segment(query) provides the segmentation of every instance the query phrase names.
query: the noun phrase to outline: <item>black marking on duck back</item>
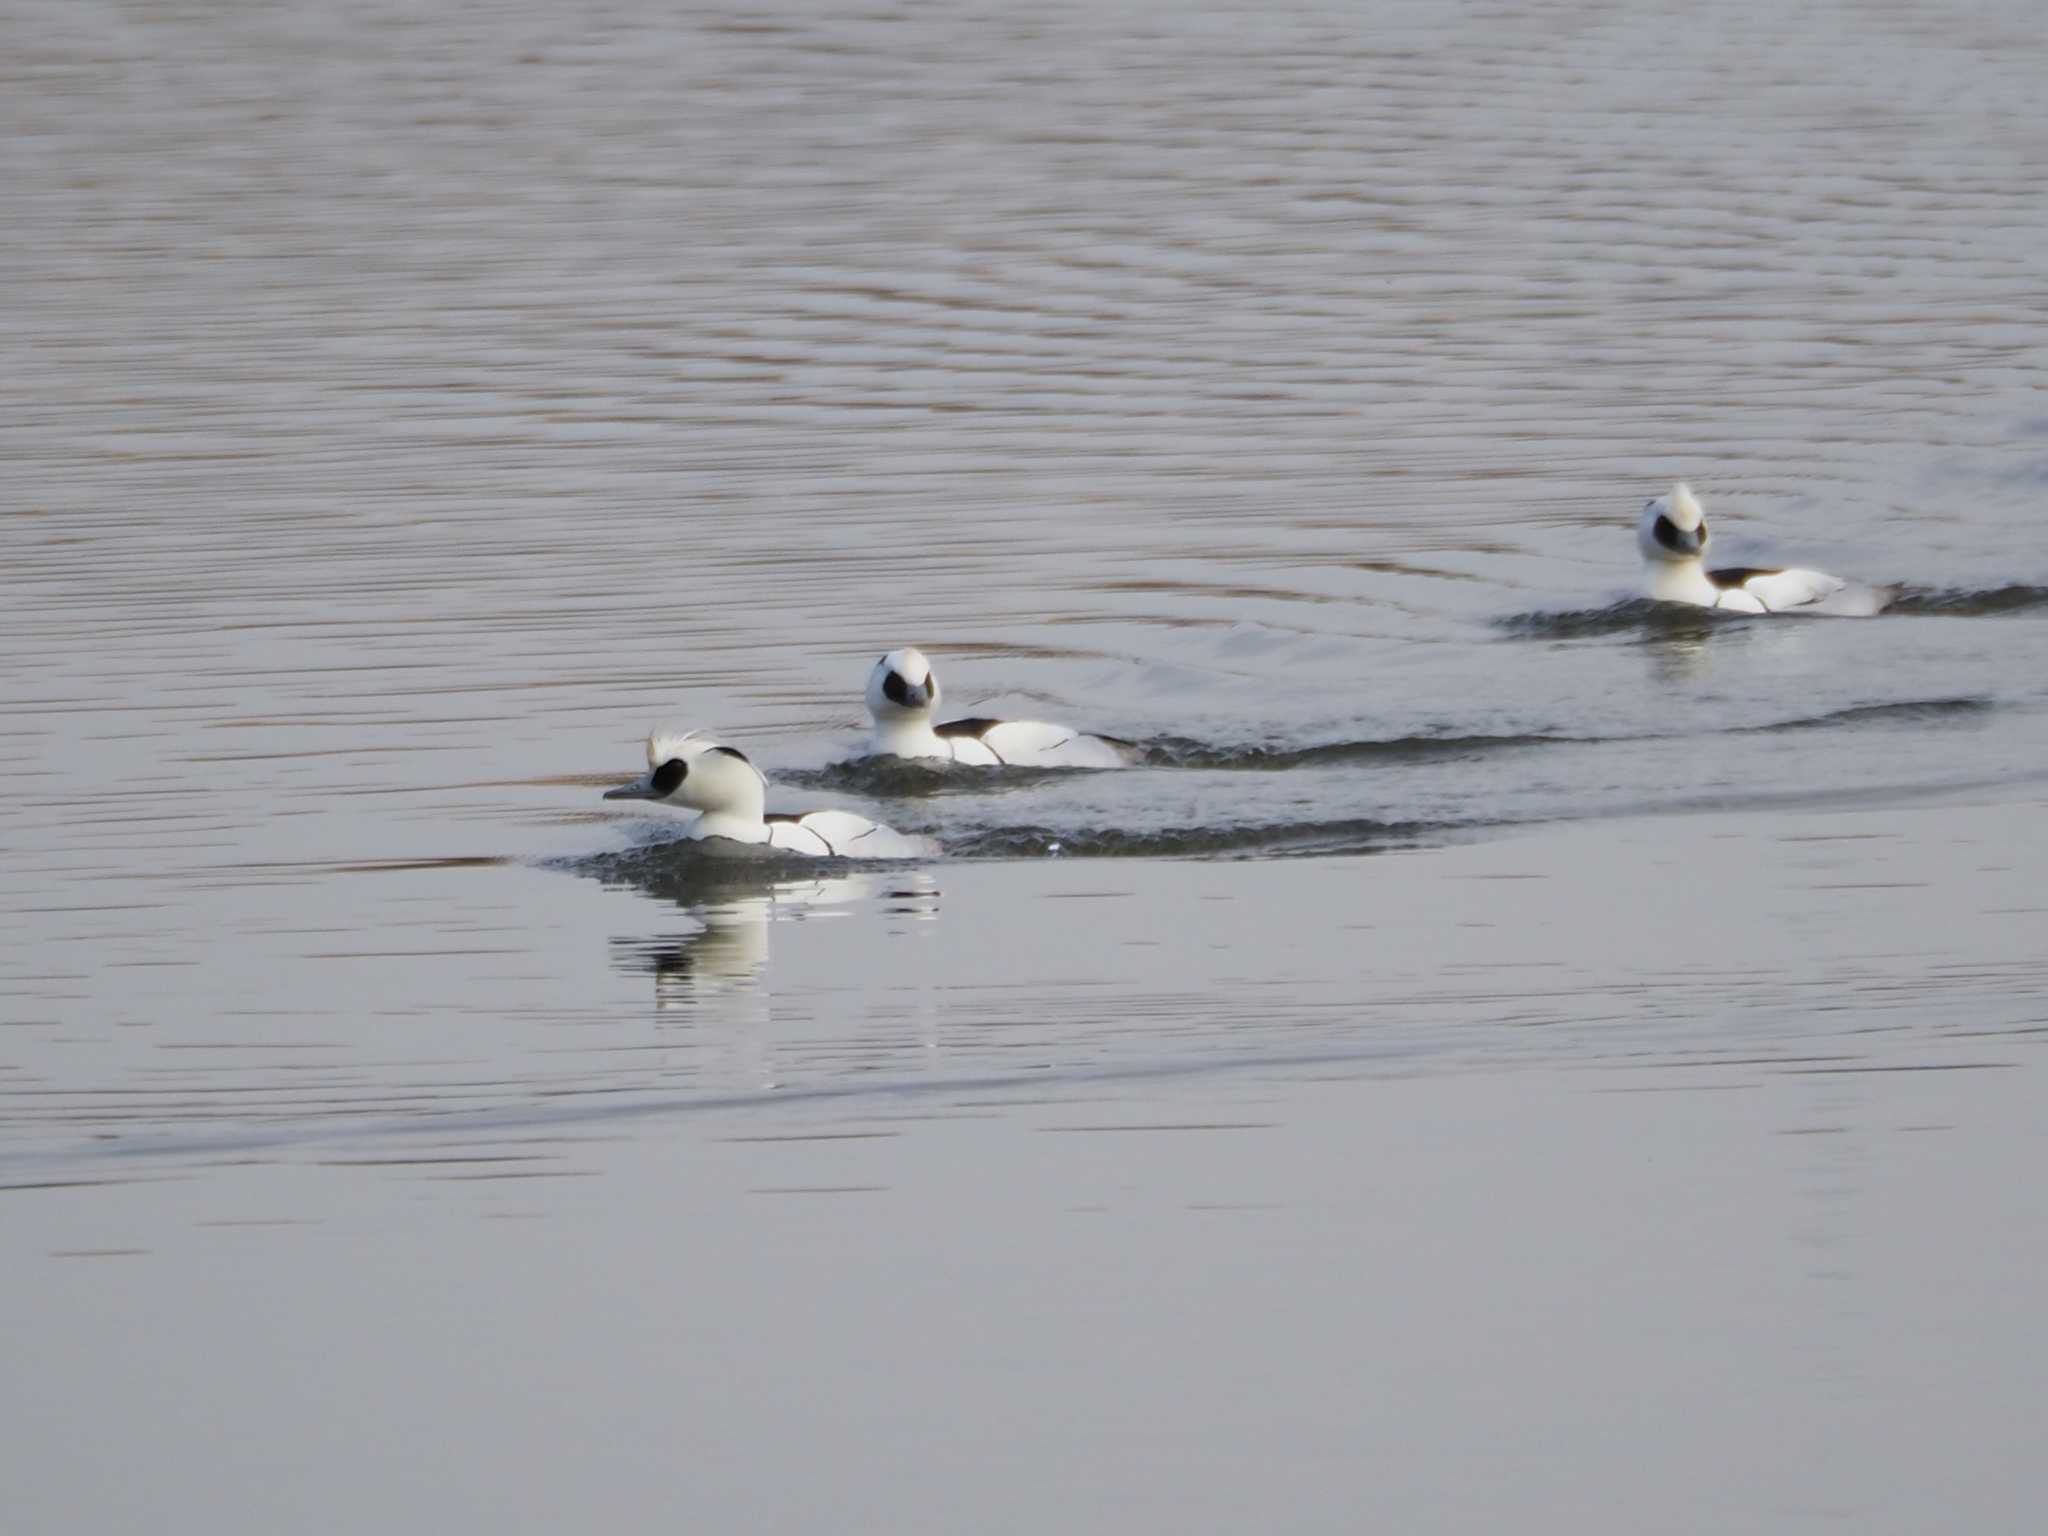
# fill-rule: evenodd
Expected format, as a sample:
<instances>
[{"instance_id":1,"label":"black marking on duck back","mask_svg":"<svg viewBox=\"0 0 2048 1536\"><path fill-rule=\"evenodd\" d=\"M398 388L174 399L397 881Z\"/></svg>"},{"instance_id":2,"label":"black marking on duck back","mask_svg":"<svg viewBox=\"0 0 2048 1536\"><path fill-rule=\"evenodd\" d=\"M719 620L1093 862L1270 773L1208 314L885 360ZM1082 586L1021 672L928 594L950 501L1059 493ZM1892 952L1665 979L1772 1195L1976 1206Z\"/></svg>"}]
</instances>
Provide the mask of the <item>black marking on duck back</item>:
<instances>
[{"instance_id":1,"label":"black marking on duck back","mask_svg":"<svg viewBox=\"0 0 2048 1536\"><path fill-rule=\"evenodd\" d=\"M1715 587L1725 590L1744 588L1753 577L1782 575L1782 568L1758 568L1737 567L1710 570L1706 572L1708 579Z\"/></svg>"},{"instance_id":2,"label":"black marking on duck back","mask_svg":"<svg viewBox=\"0 0 2048 1536\"><path fill-rule=\"evenodd\" d=\"M988 731L1003 723L999 720L986 718L963 718L938 724L934 728L936 735L942 738L967 738L981 740Z\"/></svg>"},{"instance_id":3,"label":"black marking on duck back","mask_svg":"<svg viewBox=\"0 0 2048 1536\"><path fill-rule=\"evenodd\" d=\"M829 856L837 856L837 848L816 829L804 825L806 813L768 813L763 815L763 822L772 826L778 824L795 827L813 837L823 846Z\"/></svg>"}]
</instances>

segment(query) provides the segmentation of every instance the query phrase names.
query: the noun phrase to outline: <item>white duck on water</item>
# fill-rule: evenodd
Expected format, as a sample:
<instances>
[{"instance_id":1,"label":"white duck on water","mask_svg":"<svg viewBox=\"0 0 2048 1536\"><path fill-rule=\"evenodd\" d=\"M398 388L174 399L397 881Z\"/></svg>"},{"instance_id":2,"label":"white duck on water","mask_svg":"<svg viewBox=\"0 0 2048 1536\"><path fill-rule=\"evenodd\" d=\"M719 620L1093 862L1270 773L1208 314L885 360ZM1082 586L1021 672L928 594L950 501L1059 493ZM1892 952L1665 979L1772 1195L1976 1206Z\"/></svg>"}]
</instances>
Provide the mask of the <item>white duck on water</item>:
<instances>
[{"instance_id":1,"label":"white duck on water","mask_svg":"<svg viewBox=\"0 0 2048 1536\"><path fill-rule=\"evenodd\" d=\"M854 812L832 809L795 814L765 812L766 779L742 752L702 734L657 732L647 739L648 772L637 779L604 792L604 798L646 800L672 804L699 812L684 834L688 840L714 843L706 852L765 848L804 856L885 859L927 857L939 851L929 839L895 831Z\"/></svg>"},{"instance_id":2,"label":"white duck on water","mask_svg":"<svg viewBox=\"0 0 2048 1536\"><path fill-rule=\"evenodd\" d=\"M1797 612L1855 617L1876 615L1894 596L1890 590L1859 585L1829 574L1804 568L1707 567L1704 558L1709 536L1700 503L1685 483L1646 504L1639 521L1638 544L1646 566L1649 596L1653 599L1746 614Z\"/></svg>"},{"instance_id":3,"label":"white duck on water","mask_svg":"<svg viewBox=\"0 0 2048 1536\"><path fill-rule=\"evenodd\" d=\"M987 766L1112 768L1128 766L1127 743L1042 721L965 718L934 724L934 716L942 693L930 661L916 648L901 648L884 655L871 670L865 697L874 725L870 746L876 755Z\"/></svg>"}]
</instances>

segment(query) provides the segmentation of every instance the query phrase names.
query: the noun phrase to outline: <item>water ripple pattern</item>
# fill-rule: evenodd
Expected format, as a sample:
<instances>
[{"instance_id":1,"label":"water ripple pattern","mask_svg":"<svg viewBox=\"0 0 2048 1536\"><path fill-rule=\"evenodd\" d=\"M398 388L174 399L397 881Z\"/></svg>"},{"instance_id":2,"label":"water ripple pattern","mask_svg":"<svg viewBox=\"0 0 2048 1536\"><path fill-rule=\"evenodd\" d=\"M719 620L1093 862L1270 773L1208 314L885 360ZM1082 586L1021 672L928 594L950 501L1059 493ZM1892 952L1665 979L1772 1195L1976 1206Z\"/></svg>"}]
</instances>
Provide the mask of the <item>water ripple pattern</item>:
<instances>
[{"instance_id":1,"label":"water ripple pattern","mask_svg":"<svg viewBox=\"0 0 2048 1536\"><path fill-rule=\"evenodd\" d=\"M1361 869L1539 828L1761 810L1841 815L2034 783L2048 738L2041 166L2048 158L2048 93L2030 7L1803 6L1725 26L1686 7L1528 6L1474 17L1431 4L1178 7L836 4L676 10L627 0L571 5L156 6L24 0L0 52L0 148L9 189L0 395L7 666L0 674L0 1096L12 1145L223 1123L295 1126L621 1091L668 1047L611 1034L647 991L759 1001L759 933L900 926L880 979L951 918L948 902L710 900L606 865L662 846L663 822L602 804L656 721L714 727L774 777L772 808L848 802L941 837L957 865L1374 855ZM1140 742L1140 766L1121 775L936 775L858 762L862 682L875 655L906 642L930 651L960 712L1057 718ZM1681 474L1704 494L1729 559L1809 561L1911 590L1868 624L1720 622L1635 601L1634 510ZM867 1072L923 1027L903 1008L862 1045L826 1029L796 1077ZM1135 1057L1173 1059L1172 1020L1210 1016L1169 976L1101 1016L1155 1023ZM872 974L855 945L844 981L784 985L777 1017L828 1019ZM1305 1049L1348 993L1258 982ZM1039 1000L1087 996L1114 964L1053 968ZM734 1035L720 1080L756 1073Z\"/></svg>"}]
</instances>

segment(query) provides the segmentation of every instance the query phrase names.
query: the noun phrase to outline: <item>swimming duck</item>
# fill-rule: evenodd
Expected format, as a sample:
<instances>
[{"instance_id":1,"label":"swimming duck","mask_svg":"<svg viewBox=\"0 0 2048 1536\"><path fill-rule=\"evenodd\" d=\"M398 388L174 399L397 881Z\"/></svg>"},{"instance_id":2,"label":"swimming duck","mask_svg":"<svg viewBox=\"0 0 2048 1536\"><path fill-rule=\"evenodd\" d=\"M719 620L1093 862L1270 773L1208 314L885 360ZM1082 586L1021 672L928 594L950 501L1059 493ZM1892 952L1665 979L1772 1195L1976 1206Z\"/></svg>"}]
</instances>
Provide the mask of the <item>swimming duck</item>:
<instances>
[{"instance_id":1,"label":"swimming duck","mask_svg":"<svg viewBox=\"0 0 2048 1536\"><path fill-rule=\"evenodd\" d=\"M687 839L767 848L805 856L856 858L912 858L928 856L938 851L929 839L898 832L851 811L829 809L797 814L765 813L766 779L742 752L698 732L656 732L647 741L648 774L604 792L605 799L637 799L668 803L698 811L685 834Z\"/></svg>"},{"instance_id":2,"label":"swimming duck","mask_svg":"<svg viewBox=\"0 0 2048 1536\"><path fill-rule=\"evenodd\" d=\"M1653 599L1746 614L1797 612L1870 617L1883 609L1893 596L1888 590L1858 585L1829 574L1804 568L1706 567L1703 559L1709 537L1700 503L1685 483L1646 504L1639 523L1638 544L1647 568L1649 595Z\"/></svg>"},{"instance_id":3,"label":"swimming duck","mask_svg":"<svg viewBox=\"0 0 2048 1536\"><path fill-rule=\"evenodd\" d=\"M915 648L901 648L884 655L871 670L865 698L874 723L871 745L877 755L939 760L982 766L1112 768L1128 766L1127 743L1047 722L967 718L933 724L941 687L927 658Z\"/></svg>"}]
</instances>

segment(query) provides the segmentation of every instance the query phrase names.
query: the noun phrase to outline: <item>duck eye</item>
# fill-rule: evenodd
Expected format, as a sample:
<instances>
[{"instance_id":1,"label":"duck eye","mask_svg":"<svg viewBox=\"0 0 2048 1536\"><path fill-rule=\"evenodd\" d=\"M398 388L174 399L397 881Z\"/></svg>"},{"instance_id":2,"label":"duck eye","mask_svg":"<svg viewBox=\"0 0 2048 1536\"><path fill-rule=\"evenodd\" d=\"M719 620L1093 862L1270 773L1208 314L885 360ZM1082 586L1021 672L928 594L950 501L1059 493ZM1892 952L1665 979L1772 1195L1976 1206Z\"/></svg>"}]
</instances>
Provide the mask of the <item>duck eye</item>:
<instances>
[{"instance_id":1,"label":"duck eye","mask_svg":"<svg viewBox=\"0 0 2048 1536\"><path fill-rule=\"evenodd\" d=\"M888 674L883 685L883 692L888 699L899 705L909 706L908 689L902 676L892 669Z\"/></svg>"},{"instance_id":2,"label":"duck eye","mask_svg":"<svg viewBox=\"0 0 2048 1536\"><path fill-rule=\"evenodd\" d=\"M687 764L680 759L672 758L662 764L652 775L651 786L659 796L668 797L684 781L688 772Z\"/></svg>"},{"instance_id":3,"label":"duck eye","mask_svg":"<svg viewBox=\"0 0 2048 1536\"><path fill-rule=\"evenodd\" d=\"M1658 543L1664 547L1677 551L1683 548L1682 537L1676 527L1667 516L1660 515L1653 527L1653 534Z\"/></svg>"}]
</instances>

